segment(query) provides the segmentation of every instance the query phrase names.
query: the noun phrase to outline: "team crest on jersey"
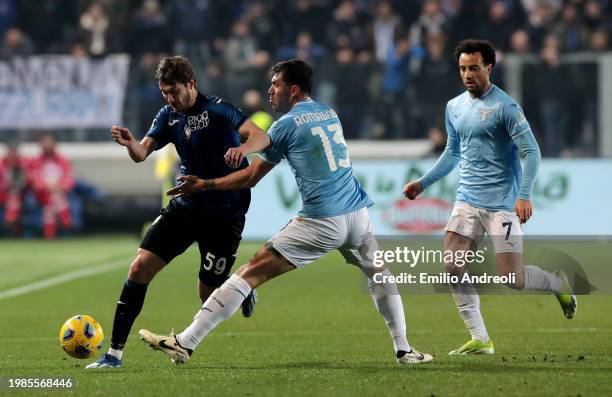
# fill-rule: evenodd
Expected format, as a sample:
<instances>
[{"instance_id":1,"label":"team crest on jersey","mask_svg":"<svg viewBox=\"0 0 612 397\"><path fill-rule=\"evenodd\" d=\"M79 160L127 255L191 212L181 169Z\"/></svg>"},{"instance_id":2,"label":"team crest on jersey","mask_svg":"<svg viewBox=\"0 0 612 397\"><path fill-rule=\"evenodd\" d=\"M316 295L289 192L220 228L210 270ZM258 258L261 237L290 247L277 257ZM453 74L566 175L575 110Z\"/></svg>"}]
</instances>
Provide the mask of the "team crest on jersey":
<instances>
[{"instance_id":1,"label":"team crest on jersey","mask_svg":"<svg viewBox=\"0 0 612 397\"><path fill-rule=\"evenodd\" d=\"M500 104L498 103L497 105L492 108L488 109L484 108L480 108L479 110L481 114L481 120L482 122L486 122L490 114L492 113L499 108Z\"/></svg>"},{"instance_id":2,"label":"team crest on jersey","mask_svg":"<svg viewBox=\"0 0 612 397\"><path fill-rule=\"evenodd\" d=\"M205 128L208 126L209 122L208 112L206 110L200 114L196 115L192 115L188 116L187 121L184 128L184 132L187 139L190 139L192 132L200 130Z\"/></svg>"}]
</instances>

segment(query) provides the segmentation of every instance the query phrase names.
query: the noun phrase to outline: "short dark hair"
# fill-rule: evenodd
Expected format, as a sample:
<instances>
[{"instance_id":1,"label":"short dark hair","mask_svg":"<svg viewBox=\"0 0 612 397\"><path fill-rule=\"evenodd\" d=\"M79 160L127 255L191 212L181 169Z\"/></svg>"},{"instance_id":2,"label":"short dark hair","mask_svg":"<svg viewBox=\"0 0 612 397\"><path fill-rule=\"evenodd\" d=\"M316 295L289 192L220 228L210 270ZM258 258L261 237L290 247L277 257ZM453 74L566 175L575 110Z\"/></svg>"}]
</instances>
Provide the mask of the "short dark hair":
<instances>
[{"instance_id":1,"label":"short dark hair","mask_svg":"<svg viewBox=\"0 0 612 397\"><path fill-rule=\"evenodd\" d=\"M304 61L297 59L288 60L279 62L272 67L269 74L282 73L282 77L285 82L291 85L298 85L302 91L307 94L311 93L314 82L312 68Z\"/></svg>"},{"instance_id":2,"label":"short dark hair","mask_svg":"<svg viewBox=\"0 0 612 397\"><path fill-rule=\"evenodd\" d=\"M160 59L155 75L156 80L160 83L173 85L177 83L187 84L192 80L196 80L195 72L190 62L187 58L180 56L171 56Z\"/></svg>"},{"instance_id":3,"label":"short dark hair","mask_svg":"<svg viewBox=\"0 0 612 397\"><path fill-rule=\"evenodd\" d=\"M456 61L458 62L459 58L462 53L472 54L473 53L480 52L482 58L485 65L492 64L490 65L495 66L496 60L495 48L493 46L489 41L483 40L471 39L467 39L460 42L454 51L454 56Z\"/></svg>"}]
</instances>

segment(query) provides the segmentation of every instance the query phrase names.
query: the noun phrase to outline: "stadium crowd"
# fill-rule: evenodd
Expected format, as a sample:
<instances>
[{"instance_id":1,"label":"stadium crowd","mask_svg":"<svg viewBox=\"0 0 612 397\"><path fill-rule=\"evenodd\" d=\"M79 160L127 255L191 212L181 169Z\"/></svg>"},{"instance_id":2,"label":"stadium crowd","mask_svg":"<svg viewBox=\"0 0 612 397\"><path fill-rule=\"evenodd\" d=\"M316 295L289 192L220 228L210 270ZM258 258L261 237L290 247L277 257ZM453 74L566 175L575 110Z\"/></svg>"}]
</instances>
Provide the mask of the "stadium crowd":
<instances>
[{"instance_id":1,"label":"stadium crowd","mask_svg":"<svg viewBox=\"0 0 612 397\"><path fill-rule=\"evenodd\" d=\"M8 142L5 156L0 159L0 234L8 234L15 237L41 235L48 239L54 239L58 233L58 228L62 232L75 228L75 215L76 223L80 223L80 206L74 193L75 181L71 164L68 158L58 152L55 137L49 133L41 133L39 137L39 153L31 157L26 157L20 153L19 144L14 141Z\"/></svg>"},{"instance_id":2,"label":"stadium crowd","mask_svg":"<svg viewBox=\"0 0 612 397\"><path fill-rule=\"evenodd\" d=\"M504 88L505 53L512 53L536 60L523 69L523 103L526 114L538 135L545 156L596 156L597 132L597 83L594 63L563 63L563 54L578 52L608 52L612 21L612 2L604 0L427 0L414 1L368 0L275 0L243 1L217 0L0 0L0 57L6 58L34 54L71 54L77 57L98 57L113 53L128 53L133 57L126 106L126 120L133 130L144 134L151 118L163 100L151 77L161 56L175 52L188 56L196 66L202 91L227 97L231 102L243 104L248 113L269 112L265 103L268 67L278 60L296 57L306 60L318 69L318 89L315 95L320 101L333 104L341 117L346 138L391 139L425 138L443 129L444 104L462 90L452 51L458 40L469 37L486 38L497 47L499 64L494 71L493 82Z\"/></svg>"}]
</instances>

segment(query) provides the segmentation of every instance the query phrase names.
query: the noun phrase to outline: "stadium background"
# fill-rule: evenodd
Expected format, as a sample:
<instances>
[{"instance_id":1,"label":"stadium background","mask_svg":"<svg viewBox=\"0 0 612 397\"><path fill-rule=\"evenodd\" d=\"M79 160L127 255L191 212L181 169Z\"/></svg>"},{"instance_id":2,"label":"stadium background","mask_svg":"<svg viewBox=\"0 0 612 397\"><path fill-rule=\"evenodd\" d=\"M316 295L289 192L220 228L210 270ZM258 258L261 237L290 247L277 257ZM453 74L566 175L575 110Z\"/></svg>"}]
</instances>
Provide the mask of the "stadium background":
<instances>
[{"instance_id":1,"label":"stadium background","mask_svg":"<svg viewBox=\"0 0 612 397\"><path fill-rule=\"evenodd\" d=\"M612 85L612 2L604 0L513 0L343 1L321 0L266 1L194 0L0 0L0 142L20 141L22 155L37 155L39 134L50 131L59 141L59 151L71 160L78 184L71 196L76 226L53 241L40 240L40 209L32 198L24 206L24 240L12 238L4 224L0 247L0 394L5 391L7 377L71 377L77 385L69 395L490 395L586 396L612 394L610 270L612 143ZM157 154L145 163L134 164L123 149L110 141L109 125L121 122L141 138L163 101L152 75L161 56L177 53L189 56L196 66L202 91L223 96L264 125L276 117L267 105L268 66L283 58L300 57L314 64L316 77L315 99L334 105L342 121L355 171L377 203L371 211L378 234L398 236L405 244L418 244L417 234L440 236L456 191L457 173L432 186L422 200L411 202L400 199L404 181L417 177L431 165L444 146L443 118L445 101L463 91L451 53L458 40L471 36L490 39L499 49L493 81L520 101L539 141L544 157L533 196L535 215L525 228L528 235L545 235L544 248L575 254L597 291L591 296L581 296L578 316L570 322L562 317L555 299L548 296L482 294L482 311L497 349L494 357L449 357L445 353L465 342L467 334L449 294L411 291L403 297L410 341L416 348L435 354L435 362L426 368L397 368L386 332L357 273L334 252L301 271L291 273L258 289L261 300L253 319L236 316L216 330L185 368L176 368L138 343L136 332L141 326L162 332L187 326L199 304L195 288L200 253L193 247L164 270L149 287L146 303L129 339L124 368L107 374L82 370L88 362L72 360L60 350L56 335L63 321L78 313L89 313L103 325L108 346L115 303L128 266L134 256L143 226L158 214L162 189L172 171L172 151ZM277 168L256 187L237 263L247 262L259 245L257 241L270 237L298 210L300 199L287 164Z\"/></svg>"},{"instance_id":2,"label":"stadium background","mask_svg":"<svg viewBox=\"0 0 612 397\"><path fill-rule=\"evenodd\" d=\"M42 131L51 131L60 142L60 150L72 160L78 184L72 197L76 223L70 234L138 230L159 205L164 165L149 161L137 166L109 138L109 126L117 122L130 127L137 137L142 137L163 101L152 75L161 56L177 53L188 55L196 67L201 91L225 97L266 126L276 117L267 105L268 67L276 61L293 57L303 58L315 66L316 82L315 99L332 104L340 115L357 174L377 201L373 217L381 234L439 232L450 210L457 174L427 192L429 199L413 206L399 199L404 181L424 171L444 147L444 103L462 90L451 51L459 40L470 36L491 40L499 50L492 80L520 101L538 139L544 158L534 197L537 213L526 231L537 234L612 234L606 202L612 191L608 184L589 185L593 175L611 175L612 113L604 111L612 106L611 2L596 0L551 1L508 0L486 1L335 1L327 0L269 1L217 1L195 0L160 1L2 0L0 4L0 105L0 141L22 141L24 155L37 153L36 139ZM279 167L255 191L245 237L260 239L270 236L299 208L297 191L287 167ZM25 212L28 235L37 236L36 217ZM584 211L569 224L562 216L578 206Z\"/></svg>"}]
</instances>

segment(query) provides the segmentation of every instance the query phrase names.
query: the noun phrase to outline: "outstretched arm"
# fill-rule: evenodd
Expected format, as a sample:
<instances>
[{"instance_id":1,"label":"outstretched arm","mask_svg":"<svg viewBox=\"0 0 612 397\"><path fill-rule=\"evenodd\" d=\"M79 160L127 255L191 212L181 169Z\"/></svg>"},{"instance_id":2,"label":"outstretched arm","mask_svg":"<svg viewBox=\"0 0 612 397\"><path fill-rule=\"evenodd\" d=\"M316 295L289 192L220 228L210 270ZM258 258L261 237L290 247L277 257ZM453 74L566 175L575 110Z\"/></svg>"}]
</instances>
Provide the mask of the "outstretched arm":
<instances>
[{"instance_id":1,"label":"outstretched arm","mask_svg":"<svg viewBox=\"0 0 612 397\"><path fill-rule=\"evenodd\" d=\"M166 195L188 196L201 191L210 190L237 190L254 187L274 166L275 164L266 161L258 157L246 168L227 175L225 177L205 180L193 175L182 176L178 178L181 184L167 191Z\"/></svg>"},{"instance_id":2,"label":"outstretched arm","mask_svg":"<svg viewBox=\"0 0 612 397\"><path fill-rule=\"evenodd\" d=\"M111 126L111 132L113 140L120 145L126 147L131 158L136 163L144 161L154 150L156 143L154 139L150 137L143 138L139 143L128 128L115 125Z\"/></svg>"},{"instance_id":3,"label":"outstretched arm","mask_svg":"<svg viewBox=\"0 0 612 397\"><path fill-rule=\"evenodd\" d=\"M413 200L425 190L429 186L450 173L457 165L460 159L460 147L457 133L449 120L447 107L446 124L447 136L447 143L445 149L440 157L431 169L417 181L412 181L404 186L403 193L408 199Z\"/></svg>"},{"instance_id":4,"label":"outstretched arm","mask_svg":"<svg viewBox=\"0 0 612 397\"><path fill-rule=\"evenodd\" d=\"M224 156L226 162L230 167L235 168L239 167L242 161L247 154L261 151L270 145L270 139L267 133L258 127L254 122L249 119L247 119L241 126L238 131L241 136L247 140L238 147L230 148Z\"/></svg>"},{"instance_id":5,"label":"outstretched arm","mask_svg":"<svg viewBox=\"0 0 612 397\"><path fill-rule=\"evenodd\" d=\"M459 162L460 158L459 143L456 137L449 134L446 148L440 157L429 171L418 180L424 190L425 189L450 173L456 166Z\"/></svg>"},{"instance_id":6,"label":"outstretched arm","mask_svg":"<svg viewBox=\"0 0 612 397\"><path fill-rule=\"evenodd\" d=\"M447 136L447 143L445 149L440 157L431 169L417 181L412 181L404 186L403 193L408 199L413 200L424 191L423 190L451 172L459 162L460 158L460 145L458 135L450 119L450 110L448 104L445 113L445 121Z\"/></svg>"}]
</instances>

